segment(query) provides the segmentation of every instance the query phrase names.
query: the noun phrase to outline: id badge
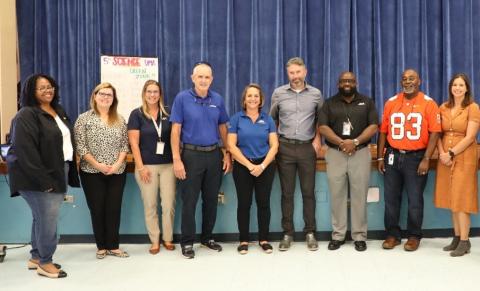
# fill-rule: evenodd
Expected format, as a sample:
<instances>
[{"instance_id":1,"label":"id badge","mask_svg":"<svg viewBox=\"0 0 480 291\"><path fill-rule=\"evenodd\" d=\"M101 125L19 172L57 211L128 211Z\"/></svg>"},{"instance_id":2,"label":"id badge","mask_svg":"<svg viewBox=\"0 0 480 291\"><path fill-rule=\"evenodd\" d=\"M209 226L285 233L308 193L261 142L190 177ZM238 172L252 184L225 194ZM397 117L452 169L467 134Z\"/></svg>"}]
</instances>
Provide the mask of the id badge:
<instances>
[{"instance_id":1,"label":"id badge","mask_svg":"<svg viewBox=\"0 0 480 291\"><path fill-rule=\"evenodd\" d=\"M349 136L351 133L351 124L348 122L343 122L343 128L342 135L347 136Z\"/></svg>"},{"instance_id":2,"label":"id badge","mask_svg":"<svg viewBox=\"0 0 480 291\"><path fill-rule=\"evenodd\" d=\"M388 165L393 165L394 161L394 154L392 153L391 152L388 156Z\"/></svg>"},{"instance_id":3,"label":"id badge","mask_svg":"<svg viewBox=\"0 0 480 291\"><path fill-rule=\"evenodd\" d=\"M162 155L164 153L164 149L165 143L160 141L157 142L156 150L156 154Z\"/></svg>"}]
</instances>

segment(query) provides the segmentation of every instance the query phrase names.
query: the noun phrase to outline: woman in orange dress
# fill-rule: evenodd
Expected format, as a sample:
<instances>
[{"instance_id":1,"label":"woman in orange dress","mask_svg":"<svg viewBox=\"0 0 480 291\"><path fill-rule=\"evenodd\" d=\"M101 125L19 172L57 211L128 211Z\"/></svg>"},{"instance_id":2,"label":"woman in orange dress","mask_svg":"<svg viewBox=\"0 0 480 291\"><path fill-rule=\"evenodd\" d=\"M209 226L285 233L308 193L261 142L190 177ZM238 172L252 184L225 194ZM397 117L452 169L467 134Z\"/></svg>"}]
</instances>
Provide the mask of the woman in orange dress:
<instances>
[{"instance_id":1,"label":"woman in orange dress","mask_svg":"<svg viewBox=\"0 0 480 291\"><path fill-rule=\"evenodd\" d=\"M470 227L470 214L478 212L477 170L478 162L476 136L479 128L480 118L479 106L474 102L469 79L466 75L461 73L454 76L449 83L449 100L440 106L443 137L438 141L439 161L437 167L437 171L434 200L435 207L451 209L455 236L450 244L443 248L444 251L450 251L450 256L462 256L470 251L469 231Z\"/></svg>"}]
</instances>

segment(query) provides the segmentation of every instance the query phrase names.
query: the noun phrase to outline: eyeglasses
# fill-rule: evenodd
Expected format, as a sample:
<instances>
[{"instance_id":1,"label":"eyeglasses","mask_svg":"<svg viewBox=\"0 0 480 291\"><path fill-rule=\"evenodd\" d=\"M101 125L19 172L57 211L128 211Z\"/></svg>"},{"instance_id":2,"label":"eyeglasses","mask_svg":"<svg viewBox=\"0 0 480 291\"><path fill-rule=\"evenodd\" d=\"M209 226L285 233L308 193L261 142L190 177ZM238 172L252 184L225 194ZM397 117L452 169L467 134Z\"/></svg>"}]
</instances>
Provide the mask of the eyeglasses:
<instances>
[{"instance_id":1,"label":"eyeglasses","mask_svg":"<svg viewBox=\"0 0 480 291\"><path fill-rule=\"evenodd\" d=\"M113 98L113 94L109 93L98 92L97 95L103 98Z\"/></svg>"},{"instance_id":2,"label":"eyeglasses","mask_svg":"<svg viewBox=\"0 0 480 291\"><path fill-rule=\"evenodd\" d=\"M50 86L46 87L44 87L36 88L36 90L42 93L46 92L47 91L54 91L55 89L54 87Z\"/></svg>"}]
</instances>

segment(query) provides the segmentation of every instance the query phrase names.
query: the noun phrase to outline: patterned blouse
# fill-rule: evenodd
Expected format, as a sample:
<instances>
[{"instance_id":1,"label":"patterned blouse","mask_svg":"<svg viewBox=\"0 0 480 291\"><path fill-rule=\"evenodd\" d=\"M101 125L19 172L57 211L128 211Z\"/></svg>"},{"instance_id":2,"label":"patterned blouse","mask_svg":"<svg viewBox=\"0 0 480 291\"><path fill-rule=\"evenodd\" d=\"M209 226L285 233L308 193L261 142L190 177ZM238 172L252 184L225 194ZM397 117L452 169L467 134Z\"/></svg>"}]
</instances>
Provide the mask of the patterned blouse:
<instances>
[{"instance_id":1,"label":"patterned blouse","mask_svg":"<svg viewBox=\"0 0 480 291\"><path fill-rule=\"evenodd\" d=\"M99 173L99 171L88 163L83 157L85 154L90 153L98 162L110 165L114 164L118 159L120 152L129 152L126 122L120 115L121 122L111 126L106 125L101 119L92 109L79 116L76 122L74 128L76 147L77 152L80 156L80 167L82 171L89 173ZM126 160L122 165L115 174L120 174L124 172L126 165Z\"/></svg>"}]
</instances>

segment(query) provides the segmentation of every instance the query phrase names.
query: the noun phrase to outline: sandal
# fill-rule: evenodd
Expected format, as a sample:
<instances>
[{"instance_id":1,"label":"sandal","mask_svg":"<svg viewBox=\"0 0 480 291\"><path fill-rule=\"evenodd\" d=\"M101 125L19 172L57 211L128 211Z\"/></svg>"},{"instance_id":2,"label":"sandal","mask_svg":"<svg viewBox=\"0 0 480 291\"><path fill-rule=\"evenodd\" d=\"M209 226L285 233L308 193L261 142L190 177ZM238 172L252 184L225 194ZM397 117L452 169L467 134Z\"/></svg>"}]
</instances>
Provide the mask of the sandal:
<instances>
[{"instance_id":1,"label":"sandal","mask_svg":"<svg viewBox=\"0 0 480 291\"><path fill-rule=\"evenodd\" d=\"M244 255L248 253L248 244L241 244L237 247L237 251L241 254Z\"/></svg>"},{"instance_id":2,"label":"sandal","mask_svg":"<svg viewBox=\"0 0 480 291\"><path fill-rule=\"evenodd\" d=\"M111 250L107 250L106 253L108 255L109 255L121 258L128 258L129 256L129 255L126 251L120 250L119 250L115 252Z\"/></svg>"},{"instance_id":3,"label":"sandal","mask_svg":"<svg viewBox=\"0 0 480 291\"><path fill-rule=\"evenodd\" d=\"M106 257L107 253L107 251L105 250L98 250L96 253L96 258L99 259L104 259Z\"/></svg>"},{"instance_id":4,"label":"sandal","mask_svg":"<svg viewBox=\"0 0 480 291\"><path fill-rule=\"evenodd\" d=\"M265 253L269 254L273 252L273 247L267 242L266 242L262 244L259 244L262 249Z\"/></svg>"}]
</instances>

